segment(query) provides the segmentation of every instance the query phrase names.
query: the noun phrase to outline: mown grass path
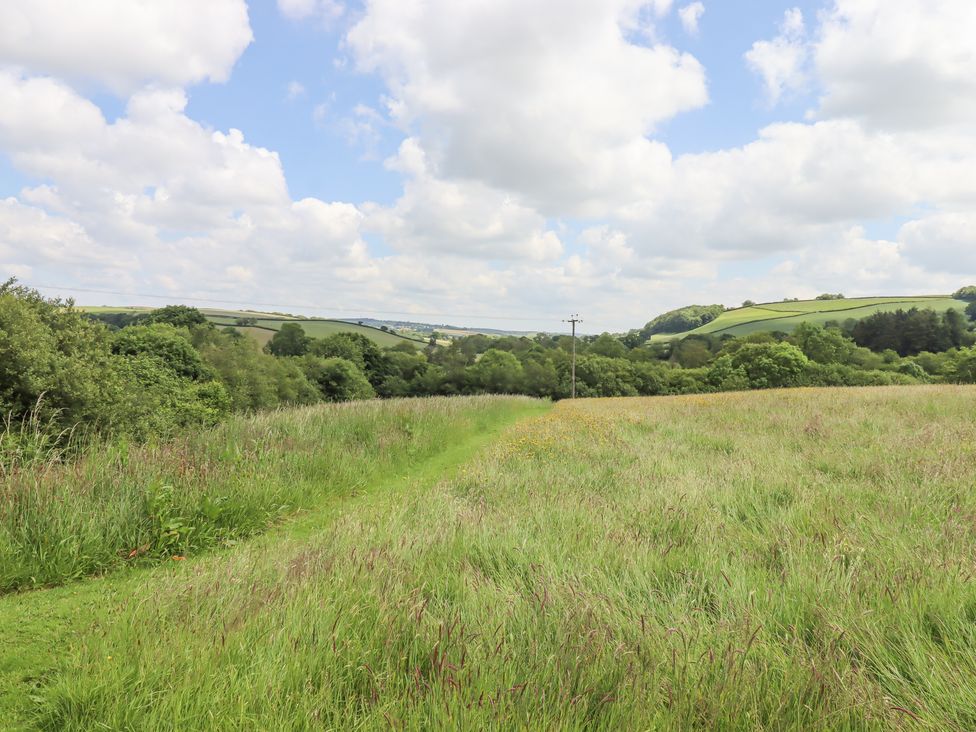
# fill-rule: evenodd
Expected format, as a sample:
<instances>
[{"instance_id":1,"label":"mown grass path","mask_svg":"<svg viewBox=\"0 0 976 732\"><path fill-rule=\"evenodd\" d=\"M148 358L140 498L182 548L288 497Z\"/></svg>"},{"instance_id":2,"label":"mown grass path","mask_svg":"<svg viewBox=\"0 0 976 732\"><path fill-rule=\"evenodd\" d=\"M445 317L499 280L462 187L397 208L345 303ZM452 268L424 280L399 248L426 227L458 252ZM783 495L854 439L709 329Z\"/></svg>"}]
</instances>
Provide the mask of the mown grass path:
<instances>
[{"instance_id":1,"label":"mown grass path","mask_svg":"<svg viewBox=\"0 0 976 732\"><path fill-rule=\"evenodd\" d=\"M427 488L457 469L514 423L546 413L552 404L533 400L513 400L509 408L487 414L469 429L456 431L451 442L442 444L432 455L399 465L396 471L378 476L351 492L325 497L320 506L294 514L272 529L236 548L225 549L180 561L161 561L160 565L135 568L104 577L89 579L54 588L33 590L0 596L0 730L33 730L36 710L43 701L41 689L59 675L76 673L67 662L79 643L114 626L121 611L157 580L172 581L234 561L234 555L243 551L273 554L285 544L292 548L326 530L335 520L350 512L368 510L372 502L389 501L391 494L402 495Z\"/></svg>"}]
</instances>

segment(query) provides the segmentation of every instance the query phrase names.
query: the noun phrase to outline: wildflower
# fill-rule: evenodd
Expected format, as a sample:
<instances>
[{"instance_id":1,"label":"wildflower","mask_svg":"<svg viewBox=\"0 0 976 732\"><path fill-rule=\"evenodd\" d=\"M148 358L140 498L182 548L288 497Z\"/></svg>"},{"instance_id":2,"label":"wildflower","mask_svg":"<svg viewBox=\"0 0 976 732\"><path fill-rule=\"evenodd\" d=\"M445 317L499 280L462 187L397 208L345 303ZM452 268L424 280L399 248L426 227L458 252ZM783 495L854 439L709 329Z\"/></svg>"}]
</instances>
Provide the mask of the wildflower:
<instances>
[{"instance_id":1,"label":"wildflower","mask_svg":"<svg viewBox=\"0 0 976 732\"><path fill-rule=\"evenodd\" d=\"M183 561L185 560L185 556L178 555L174 555L170 558L174 561Z\"/></svg>"}]
</instances>

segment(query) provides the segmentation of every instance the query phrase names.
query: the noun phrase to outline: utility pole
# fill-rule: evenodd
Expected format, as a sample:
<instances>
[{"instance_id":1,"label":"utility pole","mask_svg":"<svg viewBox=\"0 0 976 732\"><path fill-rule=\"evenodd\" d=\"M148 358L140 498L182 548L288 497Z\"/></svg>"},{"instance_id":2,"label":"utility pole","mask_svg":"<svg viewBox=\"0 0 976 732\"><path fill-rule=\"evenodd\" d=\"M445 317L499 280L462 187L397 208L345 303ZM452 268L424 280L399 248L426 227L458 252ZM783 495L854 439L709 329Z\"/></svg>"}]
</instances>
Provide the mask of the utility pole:
<instances>
[{"instance_id":1,"label":"utility pole","mask_svg":"<svg viewBox=\"0 0 976 732\"><path fill-rule=\"evenodd\" d=\"M563 322L569 322L572 326L572 352L571 381L572 385L571 390L571 398L576 399L576 333L576 324L583 322L579 317L578 313L574 314L568 319L563 320Z\"/></svg>"}]
</instances>

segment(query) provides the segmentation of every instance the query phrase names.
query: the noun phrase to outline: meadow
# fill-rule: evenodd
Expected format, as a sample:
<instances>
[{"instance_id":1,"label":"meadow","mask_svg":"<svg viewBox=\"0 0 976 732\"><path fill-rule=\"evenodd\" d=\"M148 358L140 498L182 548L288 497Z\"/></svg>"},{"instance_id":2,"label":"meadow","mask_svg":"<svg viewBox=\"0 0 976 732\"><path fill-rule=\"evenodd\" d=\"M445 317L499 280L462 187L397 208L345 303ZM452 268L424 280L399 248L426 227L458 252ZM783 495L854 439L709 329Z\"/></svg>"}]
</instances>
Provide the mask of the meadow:
<instances>
[{"instance_id":1,"label":"meadow","mask_svg":"<svg viewBox=\"0 0 976 732\"><path fill-rule=\"evenodd\" d=\"M914 308L944 312L952 308L962 313L967 308L968 302L949 297L929 296L909 297L893 297L853 298L833 300L814 300L765 303L727 310L712 321L695 329L679 334L657 334L650 340L658 341L693 335L729 335L739 337L758 332L779 331L789 333L802 322L822 326L830 322L842 322L849 319L859 320L879 312L892 312Z\"/></svg>"},{"instance_id":2,"label":"meadow","mask_svg":"<svg viewBox=\"0 0 976 732\"><path fill-rule=\"evenodd\" d=\"M467 429L403 463L403 442L379 445L359 464L377 466L347 488L259 537L220 550L51 589L0 597L0 630L8 641L0 658L0 722L29 729L690 729L900 729L967 730L976 728L975 441L976 387L932 386L858 389L803 389L643 399L594 399L548 405L523 399L482 401L496 415L473 428L470 400L427 400L422 409L466 414ZM297 418L285 413L260 417L258 432L280 436L260 451L267 459L316 463L326 483L330 462L314 457L326 445L275 424ZM370 407L402 413L411 407L396 401Z\"/></svg>"}]
</instances>

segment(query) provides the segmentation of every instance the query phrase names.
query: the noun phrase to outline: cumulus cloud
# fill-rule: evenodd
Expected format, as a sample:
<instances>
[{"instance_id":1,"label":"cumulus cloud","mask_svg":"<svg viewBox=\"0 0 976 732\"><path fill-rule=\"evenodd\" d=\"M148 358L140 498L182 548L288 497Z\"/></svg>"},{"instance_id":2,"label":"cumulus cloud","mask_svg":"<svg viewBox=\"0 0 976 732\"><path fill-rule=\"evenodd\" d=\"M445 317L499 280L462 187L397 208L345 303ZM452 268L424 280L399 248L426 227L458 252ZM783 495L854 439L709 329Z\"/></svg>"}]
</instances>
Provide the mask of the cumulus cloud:
<instances>
[{"instance_id":1,"label":"cumulus cloud","mask_svg":"<svg viewBox=\"0 0 976 732\"><path fill-rule=\"evenodd\" d=\"M183 229L205 228L231 219L241 207L257 210L288 201L287 187L277 154L246 144L240 131L219 132L205 128L185 115L186 95L181 91L147 90L131 96L124 116L113 123L107 122L98 107L63 84L48 78L28 78L0 71L0 96L6 103L0 107L0 146L8 151L16 167L34 176L56 182L47 195L48 203L61 210L70 211L82 221L91 216L109 227L114 219L106 214L114 210L121 221Z\"/></svg>"},{"instance_id":2,"label":"cumulus cloud","mask_svg":"<svg viewBox=\"0 0 976 732\"><path fill-rule=\"evenodd\" d=\"M644 4L629 0L522 3L512 0L487 3L457 2L453 0L369 0L362 19L349 31L346 43L361 70L381 73L389 89L389 112L394 121L412 133L444 177L476 179L490 186L517 193L546 216L572 213L597 216L619 202L654 194L671 161L666 147L647 138L658 123L707 102L704 70L695 58L662 44L648 46L630 42L625 31L633 27ZM656 3L657 11L667 10L671 3Z\"/></svg>"},{"instance_id":3,"label":"cumulus cloud","mask_svg":"<svg viewBox=\"0 0 976 732\"><path fill-rule=\"evenodd\" d=\"M543 217L505 193L495 190L480 182L446 181L435 176L418 141L410 137L402 144L398 155L387 163L388 167L408 175L402 197L390 208L370 207L370 226L382 234L387 242L401 251L439 255L450 254L487 259L546 261L557 258L562 252L562 244L555 233L546 229Z\"/></svg>"},{"instance_id":4,"label":"cumulus cloud","mask_svg":"<svg viewBox=\"0 0 976 732\"><path fill-rule=\"evenodd\" d=\"M761 76L769 102L808 89L821 99L810 120L769 124L747 145L676 157L655 135L661 124L708 103L705 71L695 58L661 41L653 26L675 9L670 0L550 1L366 0L341 49L360 71L379 74L386 93L347 109L334 99L312 111L315 120L371 153L399 130L403 142L386 167L402 177L402 192L389 204L293 200L278 155L249 142L244 131L208 128L188 116L186 85L225 78L251 36L243 2L191 3L194 14L224 13L220 32L187 22L181 4L93 1L93 17L115 7L124 21L59 42L77 12L53 18L54 0L0 8L0 148L19 171L39 181L0 203L0 271L81 284L258 302L423 312L558 316L563 309L584 309L591 327L622 329L640 324L656 311L703 298L728 303L841 290L853 294L950 290L975 275L976 117L972 37L976 29L971 3L958 0L837 0L815 21L794 9L786 14L775 38L752 45L745 62ZM317 23L338 16L341 5L321 0L278 0L283 16ZM120 118L108 120L80 82L114 89L128 100ZM705 6L695 1L677 8L678 18L692 34ZM888 238L867 236L867 222L889 222Z\"/></svg>"},{"instance_id":5,"label":"cumulus cloud","mask_svg":"<svg viewBox=\"0 0 976 732\"><path fill-rule=\"evenodd\" d=\"M922 129L963 123L971 126L976 118L976 4L968 0L835 0L834 7L825 17L819 39L815 46L815 62L825 90L820 111L823 116L854 116L871 126L886 129Z\"/></svg>"},{"instance_id":6,"label":"cumulus cloud","mask_svg":"<svg viewBox=\"0 0 976 732\"><path fill-rule=\"evenodd\" d=\"M786 12L780 27L780 34L771 41L757 41L745 55L748 66L763 79L767 100L771 104L776 104L785 94L802 89L807 80L805 69L809 56L804 19L801 9L793 8Z\"/></svg>"},{"instance_id":7,"label":"cumulus cloud","mask_svg":"<svg viewBox=\"0 0 976 732\"><path fill-rule=\"evenodd\" d=\"M182 86L207 80L215 82L226 81L236 61L252 39L245 0L167 0L87 0L83 2L67 3L56 0L0 3L0 62L66 78L95 83L119 93L127 93L147 83Z\"/></svg>"},{"instance_id":8,"label":"cumulus cloud","mask_svg":"<svg viewBox=\"0 0 976 732\"><path fill-rule=\"evenodd\" d=\"M929 270L946 273L976 272L976 212L970 211L940 212L904 224L899 231L898 238L907 257Z\"/></svg>"},{"instance_id":9,"label":"cumulus cloud","mask_svg":"<svg viewBox=\"0 0 976 732\"><path fill-rule=\"evenodd\" d=\"M913 162L892 139L867 134L852 120L834 120L811 125L798 123L776 124L763 129L758 140L741 147L709 153L682 156L675 161L671 185L664 195L620 212L621 218L651 253L721 259L759 257L802 248L833 237L859 221L895 215L914 202L918 195L912 180Z\"/></svg>"},{"instance_id":10,"label":"cumulus cloud","mask_svg":"<svg viewBox=\"0 0 976 732\"><path fill-rule=\"evenodd\" d=\"M693 36L698 34L700 20L706 11L703 2L697 1L682 7L678 12L683 27L688 34Z\"/></svg>"}]
</instances>

